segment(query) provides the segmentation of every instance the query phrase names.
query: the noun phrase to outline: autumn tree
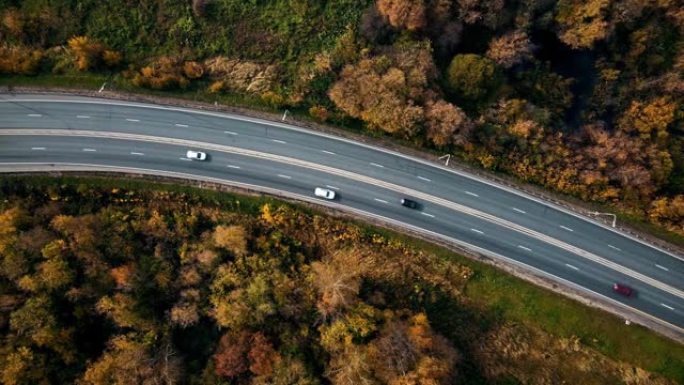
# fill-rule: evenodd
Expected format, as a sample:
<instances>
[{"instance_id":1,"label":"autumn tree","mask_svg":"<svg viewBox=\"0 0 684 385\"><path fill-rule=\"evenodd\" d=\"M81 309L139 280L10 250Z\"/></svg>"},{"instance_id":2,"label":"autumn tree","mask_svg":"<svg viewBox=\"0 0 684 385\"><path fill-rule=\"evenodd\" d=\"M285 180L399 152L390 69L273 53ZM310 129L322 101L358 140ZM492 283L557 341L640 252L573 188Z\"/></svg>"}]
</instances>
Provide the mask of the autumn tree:
<instances>
[{"instance_id":1,"label":"autumn tree","mask_svg":"<svg viewBox=\"0 0 684 385\"><path fill-rule=\"evenodd\" d=\"M121 54L117 52L109 50L102 44L86 36L76 36L69 39L68 44L70 52L74 55L77 68L81 71L85 71L97 68L104 64L108 67L113 67L119 64L121 60Z\"/></svg>"},{"instance_id":2,"label":"autumn tree","mask_svg":"<svg viewBox=\"0 0 684 385\"><path fill-rule=\"evenodd\" d=\"M3 364L0 368L0 382L5 385L41 384L49 384L48 375L46 371L45 357L41 354L26 346L21 346L12 350L8 354L3 360Z\"/></svg>"},{"instance_id":3,"label":"autumn tree","mask_svg":"<svg viewBox=\"0 0 684 385\"><path fill-rule=\"evenodd\" d=\"M462 98L476 103L482 102L496 91L501 83L501 76L496 64L489 59L475 54L458 54L452 60L447 70L447 80L450 90Z\"/></svg>"},{"instance_id":4,"label":"autumn tree","mask_svg":"<svg viewBox=\"0 0 684 385\"><path fill-rule=\"evenodd\" d=\"M314 277L314 285L319 293L320 297L317 306L319 313L325 317L329 317L335 314L340 310L355 303L360 288L361 280L361 275L365 267L358 250L354 249L340 250L335 253L324 262L313 262L311 266Z\"/></svg>"},{"instance_id":5,"label":"autumn tree","mask_svg":"<svg viewBox=\"0 0 684 385\"><path fill-rule=\"evenodd\" d=\"M438 147L444 147L451 144L462 145L468 143L469 138L472 125L465 113L459 107L442 100L430 101L425 104L426 132L428 138Z\"/></svg>"},{"instance_id":6,"label":"autumn tree","mask_svg":"<svg viewBox=\"0 0 684 385\"><path fill-rule=\"evenodd\" d=\"M393 316L389 318L379 337L372 342L369 348L369 359L375 374L383 383L452 384L455 373L455 366L458 360L458 354L445 338L432 330L425 314L419 313L406 320L402 320Z\"/></svg>"},{"instance_id":7,"label":"autumn tree","mask_svg":"<svg viewBox=\"0 0 684 385\"><path fill-rule=\"evenodd\" d=\"M635 100L630 105L618 122L620 129L626 132L638 134L641 139L648 141L654 141L662 143L668 138L668 127L675 119L676 104L672 102L666 97L659 97L647 103Z\"/></svg>"},{"instance_id":8,"label":"autumn tree","mask_svg":"<svg viewBox=\"0 0 684 385\"><path fill-rule=\"evenodd\" d=\"M394 133L407 137L413 136L424 122L424 112L421 104L424 102L429 81L435 77L436 73L429 45L424 43L402 43L396 44L384 55L363 59L353 65L346 65L340 74L340 78L330 89L327 94L337 107L349 115L367 122L371 127L380 129L389 133Z\"/></svg>"},{"instance_id":9,"label":"autumn tree","mask_svg":"<svg viewBox=\"0 0 684 385\"><path fill-rule=\"evenodd\" d=\"M226 377L235 377L247 371L249 367L249 363L247 359L247 354L249 350L249 342L250 336L248 332L244 331L237 333L230 333L224 334L221 338L218 346L213 358L215 362L215 369L217 374Z\"/></svg>"},{"instance_id":10,"label":"autumn tree","mask_svg":"<svg viewBox=\"0 0 684 385\"><path fill-rule=\"evenodd\" d=\"M0 46L0 73L7 74L30 75L35 75L39 70L44 58L44 53L38 50L20 46Z\"/></svg>"},{"instance_id":11,"label":"autumn tree","mask_svg":"<svg viewBox=\"0 0 684 385\"><path fill-rule=\"evenodd\" d=\"M610 5L610 0L560 0L557 5L558 12L556 16L556 20L559 25L559 36L561 41L573 48L577 49L592 48L595 42L603 39L610 33L610 26L606 18L607 11Z\"/></svg>"},{"instance_id":12,"label":"autumn tree","mask_svg":"<svg viewBox=\"0 0 684 385\"><path fill-rule=\"evenodd\" d=\"M247 251L247 235L244 227L238 225L226 226L221 225L216 227L214 231L213 238L216 245L225 249L238 256L244 255Z\"/></svg>"},{"instance_id":13,"label":"autumn tree","mask_svg":"<svg viewBox=\"0 0 684 385\"><path fill-rule=\"evenodd\" d=\"M481 23L490 28L495 28L499 22L499 18L505 5L503 0L456 0L459 7L459 16L466 24L472 24Z\"/></svg>"},{"instance_id":14,"label":"autumn tree","mask_svg":"<svg viewBox=\"0 0 684 385\"><path fill-rule=\"evenodd\" d=\"M109 341L107 350L97 361L89 365L79 383L83 385L102 385L113 384L117 385L132 384L156 384L171 385L179 383L183 373L181 362L168 341L163 341L157 349L146 342L141 342L137 336L132 334L116 336Z\"/></svg>"},{"instance_id":15,"label":"autumn tree","mask_svg":"<svg viewBox=\"0 0 684 385\"><path fill-rule=\"evenodd\" d=\"M526 32L517 30L494 39L490 43L486 55L490 59L503 68L510 68L532 57L533 46Z\"/></svg>"},{"instance_id":16,"label":"autumn tree","mask_svg":"<svg viewBox=\"0 0 684 385\"><path fill-rule=\"evenodd\" d=\"M396 28L406 29L410 31L420 30L426 26L426 5L424 0L377 0L377 8L380 13L388 18L390 24Z\"/></svg>"}]
</instances>

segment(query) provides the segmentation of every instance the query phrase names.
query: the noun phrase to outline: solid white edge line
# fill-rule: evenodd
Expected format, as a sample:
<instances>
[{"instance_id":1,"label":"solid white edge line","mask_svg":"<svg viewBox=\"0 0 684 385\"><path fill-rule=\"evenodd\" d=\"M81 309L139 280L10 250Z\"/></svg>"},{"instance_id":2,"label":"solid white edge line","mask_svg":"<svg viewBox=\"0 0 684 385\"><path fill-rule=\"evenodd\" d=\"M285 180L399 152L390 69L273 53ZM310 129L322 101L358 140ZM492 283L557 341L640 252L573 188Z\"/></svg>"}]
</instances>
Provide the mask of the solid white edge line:
<instances>
[{"instance_id":1,"label":"solid white edge line","mask_svg":"<svg viewBox=\"0 0 684 385\"><path fill-rule=\"evenodd\" d=\"M565 266L567 266L567 267L577 271L581 270L575 266L566 263Z\"/></svg>"},{"instance_id":2,"label":"solid white edge line","mask_svg":"<svg viewBox=\"0 0 684 385\"><path fill-rule=\"evenodd\" d=\"M447 241L474 252L478 252L522 267L527 270L553 279L577 290L590 294L614 305L631 311L670 329L669 332L676 332L680 335L669 335L670 338L674 338L681 342L684 341L684 328L683 328L600 293L586 288L578 284L530 265L458 239L389 218L337 203L318 200L308 196L283 191L262 186L233 181L229 180L161 170L88 164L68 163L50 163L30 162L22 163L12 162L4 163L0 162L0 166L5 165L34 165L48 166L46 172L58 165L70 170L79 171L96 169L121 173L132 172L154 175L165 175L173 178L200 181L206 181L260 191L278 196L305 201L335 208L343 208L350 212L381 220L388 224L402 227ZM570 294L566 295L580 301L585 300L585 297ZM553 290L547 286L539 285L549 290ZM589 304L582 302L586 306L593 307ZM514 275L505 270L504 273ZM531 282L530 277L526 281ZM602 310L614 314L613 312Z\"/></svg>"},{"instance_id":3,"label":"solid white edge line","mask_svg":"<svg viewBox=\"0 0 684 385\"><path fill-rule=\"evenodd\" d=\"M40 103L62 103L102 105L174 111L253 123L278 127L292 131L305 133L381 152L457 175L477 182L482 183L557 210L599 227L668 255L684 262L684 257L675 254L656 245L652 244L600 222L594 218L590 218L549 201L543 200L527 193L478 176L469 174L431 161L415 157L395 151L349 139L339 137L318 131L276 122L227 113L213 112L179 107L163 106L145 103L125 102L109 99L86 98L81 96L70 99L54 99L26 98L0 99L0 103L15 103L19 102Z\"/></svg>"}]
</instances>

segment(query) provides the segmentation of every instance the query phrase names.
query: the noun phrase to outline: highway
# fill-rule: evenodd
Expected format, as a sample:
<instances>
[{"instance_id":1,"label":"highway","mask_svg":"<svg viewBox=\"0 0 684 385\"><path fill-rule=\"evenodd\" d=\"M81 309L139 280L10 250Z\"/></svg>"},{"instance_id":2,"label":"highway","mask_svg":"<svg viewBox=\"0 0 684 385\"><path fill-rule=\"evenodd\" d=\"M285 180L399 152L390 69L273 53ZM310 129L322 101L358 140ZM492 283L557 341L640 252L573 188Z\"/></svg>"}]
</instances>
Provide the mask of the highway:
<instances>
[{"instance_id":1,"label":"highway","mask_svg":"<svg viewBox=\"0 0 684 385\"><path fill-rule=\"evenodd\" d=\"M192 178L206 178L282 191L310 200L314 186L336 189L340 198L331 204L336 208L352 210L475 249L480 252L519 265L573 287L580 287L590 296L626 306L638 315L657 320L673 332L684 336L684 261L681 257L650 246L601 224L513 190L418 159L343 139L283 124L232 115L116 101L60 96L0 94L0 171L9 171L28 165L50 169L50 163L66 167L80 165L142 169L150 173L175 173ZM612 282L620 282L635 288L638 294L630 299L611 292ZM206 163L182 159L187 149L205 150L211 157ZM410 210L398 204L401 197L411 197L421 203L420 210Z\"/></svg>"}]
</instances>

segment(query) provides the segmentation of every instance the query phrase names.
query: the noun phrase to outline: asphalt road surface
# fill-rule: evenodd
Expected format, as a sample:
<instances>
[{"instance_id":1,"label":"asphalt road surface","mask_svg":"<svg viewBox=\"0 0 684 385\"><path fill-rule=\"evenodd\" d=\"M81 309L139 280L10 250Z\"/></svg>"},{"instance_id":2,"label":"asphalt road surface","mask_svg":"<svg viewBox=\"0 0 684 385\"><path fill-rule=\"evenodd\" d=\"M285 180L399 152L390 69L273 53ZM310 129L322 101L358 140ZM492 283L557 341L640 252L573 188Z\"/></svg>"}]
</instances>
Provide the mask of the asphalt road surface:
<instances>
[{"instance_id":1,"label":"asphalt road surface","mask_svg":"<svg viewBox=\"0 0 684 385\"><path fill-rule=\"evenodd\" d=\"M326 187L337 191L339 198L332 203L338 207L353 209L438 236L544 274L563 283L582 288L589 296L623 304L637 314L657 320L673 332L684 336L684 261L681 257L650 246L599 223L515 191L423 161L389 151L282 124L237 116L149 105L86 98L0 94L0 169L6 171L29 165L50 169L51 165L92 165L146 170L153 173L169 172L264 187L311 198L314 187ZM614 281L634 287L638 295L628 299L611 291ZM210 156L207 162L191 161L183 158L188 149L206 151ZM421 203L418 211L402 207L399 202L402 197L409 197Z\"/></svg>"}]
</instances>

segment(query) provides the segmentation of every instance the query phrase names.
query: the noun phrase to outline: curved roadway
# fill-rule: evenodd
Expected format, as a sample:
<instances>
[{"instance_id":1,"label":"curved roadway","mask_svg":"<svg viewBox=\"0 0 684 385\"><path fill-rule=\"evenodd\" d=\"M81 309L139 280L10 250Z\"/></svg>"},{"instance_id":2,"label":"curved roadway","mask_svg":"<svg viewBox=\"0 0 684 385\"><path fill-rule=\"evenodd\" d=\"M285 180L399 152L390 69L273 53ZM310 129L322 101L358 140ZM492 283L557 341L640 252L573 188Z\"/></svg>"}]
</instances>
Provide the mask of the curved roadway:
<instances>
[{"instance_id":1,"label":"curved roadway","mask_svg":"<svg viewBox=\"0 0 684 385\"><path fill-rule=\"evenodd\" d=\"M309 198L315 186L325 186L338 191L339 199L332 204L365 212L476 249L481 252L519 264L586 291L592 296L621 304L638 314L656 320L680 336L684 335L684 261L681 257L648 245L591 220L509 189L414 158L366 145L282 124L225 114L86 98L0 94L0 171L9 171L29 166L49 169L51 163L73 168L82 165L143 169L151 173L171 172L286 191ZM637 296L625 299L611 291L612 282L621 282L636 289ZM211 154L208 162L195 162L182 158L189 148L203 150ZM410 210L399 205L399 200L408 195L421 203L420 210Z\"/></svg>"}]
</instances>

